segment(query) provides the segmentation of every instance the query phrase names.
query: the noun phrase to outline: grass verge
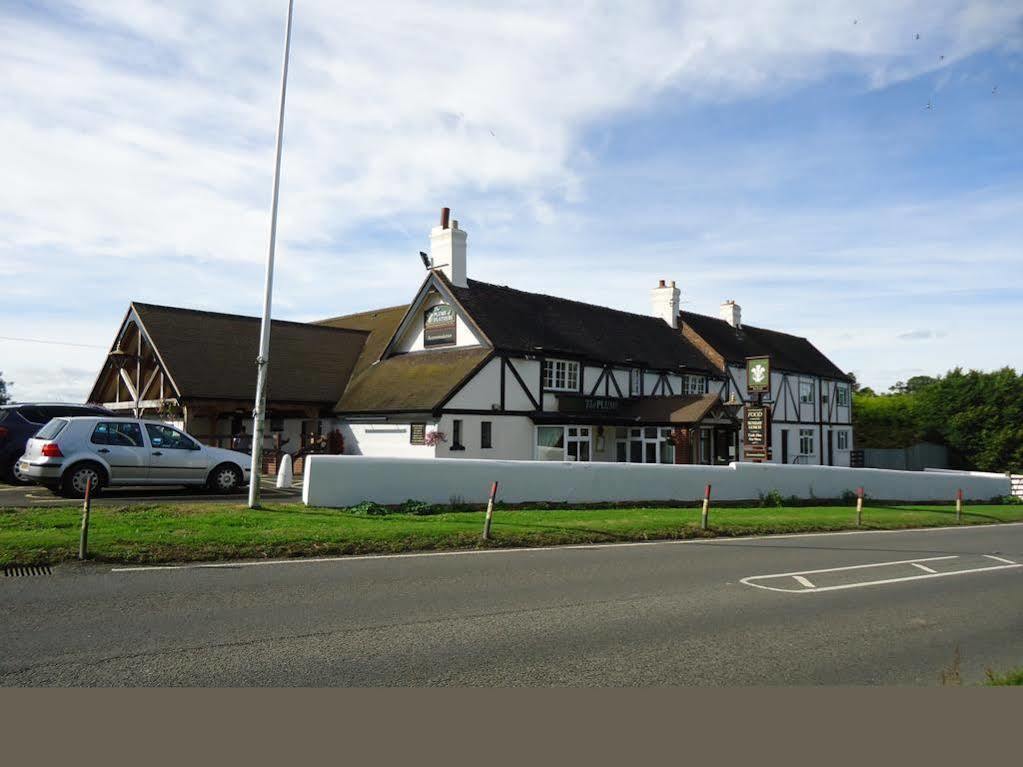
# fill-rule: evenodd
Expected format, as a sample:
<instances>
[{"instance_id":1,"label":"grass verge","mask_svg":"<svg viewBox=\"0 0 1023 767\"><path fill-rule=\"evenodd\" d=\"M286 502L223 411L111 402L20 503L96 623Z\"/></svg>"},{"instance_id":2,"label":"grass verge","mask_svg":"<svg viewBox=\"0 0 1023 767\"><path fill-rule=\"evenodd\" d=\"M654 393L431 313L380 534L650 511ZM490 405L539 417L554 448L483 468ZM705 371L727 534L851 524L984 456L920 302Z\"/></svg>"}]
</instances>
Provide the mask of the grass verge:
<instances>
[{"instance_id":1,"label":"grass verge","mask_svg":"<svg viewBox=\"0 0 1023 767\"><path fill-rule=\"evenodd\" d=\"M986 679L984 684L987 686L1023 686L1023 667L1019 667L1004 673L998 673L988 669L986 673Z\"/></svg>"},{"instance_id":2,"label":"grass verge","mask_svg":"<svg viewBox=\"0 0 1023 767\"><path fill-rule=\"evenodd\" d=\"M514 509L495 512L492 542L481 543L482 511L451 512L421 516L413 514L363 515L335 509L308 508L300 504L276 504L255 512L242 506L199 503L93 507L89 538L90 559L119 563L141 563L401 552L486 547L514 547L830 531L855 529L855 510L842 507L725 508L712 510L710 531L699 530L700 509L689 508L586 508L547 510ZM55 563L76 558L81 514L79 506L0 510L0 564ZM953 507L904 505L866 507L863 529L895 529L955 525ZM1022 505L972 506L963 516L964 526L1023 520Z\"/></svg>"}]
</instances>

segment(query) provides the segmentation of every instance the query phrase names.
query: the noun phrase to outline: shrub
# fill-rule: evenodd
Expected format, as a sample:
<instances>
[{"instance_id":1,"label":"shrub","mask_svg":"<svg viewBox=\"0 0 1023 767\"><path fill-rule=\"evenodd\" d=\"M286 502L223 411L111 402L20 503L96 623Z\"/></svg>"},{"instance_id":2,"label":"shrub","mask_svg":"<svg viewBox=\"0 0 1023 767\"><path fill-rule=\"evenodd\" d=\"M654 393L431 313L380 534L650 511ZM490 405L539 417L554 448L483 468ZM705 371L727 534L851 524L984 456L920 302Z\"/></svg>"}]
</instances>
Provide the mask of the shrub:
<instances>
[{"instance_id":1,"label":"shrub","mask_svg":"<svg viewBox=\"0 0 1023 767\"><path fill-rule=\"evenodd\" d=\"M774 489L765 494L762 492L758 494L759 504L762 507L773 507L780 508L784 506L784 501L782 495L778 490Z\"/></svg>"},{"instance_id":2,"label":"shrub","mask_svg":"<svg viewBox=\"0 0 1023 767\"><path fill-rule=\"evenodd\" d=\"M399 508L400 513L419 515L431 515L440 512L434 505L424 502L412 499L407 499Z\"/></svg>"},{"instance_id":3,"label":"shrub","mask_svg":"<svg viewBox=\"0 0 1023 767\"><path fill-rule=\"evenodd\" d=\"M348 513L361 516L380 516L388 514L389 510L385 507L373 502L366 500L355 506L350 507L345 511Z\"/></svg>"}]
</instances>

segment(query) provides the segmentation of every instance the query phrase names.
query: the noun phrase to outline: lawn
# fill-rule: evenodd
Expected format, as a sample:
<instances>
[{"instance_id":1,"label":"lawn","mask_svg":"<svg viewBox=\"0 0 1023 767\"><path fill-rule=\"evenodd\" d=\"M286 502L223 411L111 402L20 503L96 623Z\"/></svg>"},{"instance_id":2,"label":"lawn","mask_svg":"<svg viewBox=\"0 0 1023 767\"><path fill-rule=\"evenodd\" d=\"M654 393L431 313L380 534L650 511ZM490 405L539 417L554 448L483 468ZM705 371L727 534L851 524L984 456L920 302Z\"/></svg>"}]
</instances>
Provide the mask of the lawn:
<instances>
[{"instance_id":1,"label":"lawn","mask_svg":"<svg viewBox=\"0 0 1023 767\"><path fill-rule=\"evenodd\" d=\"M589 508L543 510L520 509L495 511L492 542L481 544L482 511L469 511L422 515L397 513L371 517L343 510L311 508L298 504L270 505L257 512L240 505L204 504L176 505L94 506L88 546L91 559L110 562L133 563L398 552L481 547L509 547L823 531L855 529L855 509L840 506L712 509L709 531L701 531L699 508ZM0 564L52 563L76 558L81 514L79 506L26 509L0 509ZM905 505L865 507L863 529L892 529L956 524L954 507ZM1023 505L979 505L966 508L962 524L976 525L1023 520Z\"/></svg>"}]
</instances>

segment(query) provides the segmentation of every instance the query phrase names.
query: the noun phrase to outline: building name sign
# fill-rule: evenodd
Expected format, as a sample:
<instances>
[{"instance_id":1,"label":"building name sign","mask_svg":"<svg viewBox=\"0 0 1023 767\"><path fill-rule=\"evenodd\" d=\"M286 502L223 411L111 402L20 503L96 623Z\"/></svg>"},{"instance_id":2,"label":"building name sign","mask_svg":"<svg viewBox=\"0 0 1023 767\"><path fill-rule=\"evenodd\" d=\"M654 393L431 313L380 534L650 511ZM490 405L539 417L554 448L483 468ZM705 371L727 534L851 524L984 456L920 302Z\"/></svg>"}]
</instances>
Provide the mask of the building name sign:
<instances>
[{"instance_id":1,"label":"building name sign","mask_svg":"<svg viewBox=\"0 0 1023 767\"><path fill-rule=\"evenodd\" d=\"M456 344L456 333L457 326L455 313L452 307L446 304L438 304L424 311L424 347Z\"/></svg>"},{"instance_id":2,"label":"building name sign","mask_svg":"<svg viewBox=\"0 0 1023 767\"><path fill-rule=\"evenodd\" d=\"M415 445L426 445L425 435L426 423L410 423L410 444Z\"/></svg>"},{"instance_id":3,"label":"building name sign","mask_svg":"<svg viewBox=\"0 0 1023 767\"><path fill-rule=\"evenodd\" d=\"M594 412L615 413L620 410L621 400L616 398L608 397L559 395L559 412Z\"/></svg>"},{"instance_id":4,"label":"building name sign","mask_svg":"<svg viewBox=\"0 0 1023 767\"><path fill-rule=\"evenodd\" d=\"M747 358L746 363L747 393L752 394L769 395L771 390L771 365L770 358L765 356Z\"/></svg>"}]
</instances>

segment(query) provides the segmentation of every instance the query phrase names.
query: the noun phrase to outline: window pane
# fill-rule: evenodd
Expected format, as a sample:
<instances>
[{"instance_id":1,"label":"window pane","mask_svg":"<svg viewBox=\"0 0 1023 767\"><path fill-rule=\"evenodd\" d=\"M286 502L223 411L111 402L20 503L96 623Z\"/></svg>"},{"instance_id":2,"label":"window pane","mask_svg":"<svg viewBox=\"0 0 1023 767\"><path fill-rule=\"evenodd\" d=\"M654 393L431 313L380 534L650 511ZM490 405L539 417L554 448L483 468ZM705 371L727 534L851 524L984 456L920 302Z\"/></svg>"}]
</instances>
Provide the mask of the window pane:
<instances>
[{"instance_id":1,"label":"window pane","mask_svg":"<svg viewBox=\"0 0 1023 767\"><path fill-rule=\"evenodd\" d=\"M660 445L660 462L663 464L674 464L674 445L668 442L662 442Z\"/></svg>"},{"instance_id":2,"label":"window pane","mask_svg":"<svg viewBox=\"0 0 1023 767\"><path fill-rule=\"evenodd\" d=\"M629 442L629 461L635 463L643 463L643 442L636 440L634 440Z\"/></svg>"},{"instance_id":3,"label":"window pane","mask_svg":"<svg viewBox=\"0 0 1023 767\"><path fill-rule=\"evenodd\" d=\"M564 429L561 427L542 426L537 428L537 454L538 460L549 460L560 461L564 460Z\"/></svg>"},{"instance_id":4,"label":"window pane","mask_svg":"<svg viewBox=\"0 0 1023 767\"><path fill-rule=\"evenodd\" d=\"M194 442L189 438L172 428L165 426L154 424L146 424L146 429L149 435L150 442L154 448L175 449L193 449L196 447Z\"/></svg>"},{"instance_id":5,"label":"window pane","mask_svg":"<svg viewBox=\"0 0 1023 767\"><path fill-rule=\"evenodd\" d=\"M627 462L627 443L623 441L616 442L616 462Z\"/></svg>"},{"instance_id":6,"label":"window pane","mask_svg":"<svg viewBox=\"0 0 1023 767\"><path fill-rule=\"evenodd\" d=\"M52 419L34 436L39 439L50 440L56 438L67 425L68 421L61 419Z\"/></svg>"}]
</instances>

